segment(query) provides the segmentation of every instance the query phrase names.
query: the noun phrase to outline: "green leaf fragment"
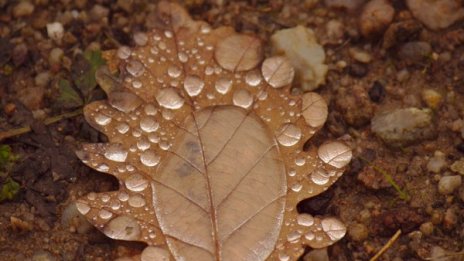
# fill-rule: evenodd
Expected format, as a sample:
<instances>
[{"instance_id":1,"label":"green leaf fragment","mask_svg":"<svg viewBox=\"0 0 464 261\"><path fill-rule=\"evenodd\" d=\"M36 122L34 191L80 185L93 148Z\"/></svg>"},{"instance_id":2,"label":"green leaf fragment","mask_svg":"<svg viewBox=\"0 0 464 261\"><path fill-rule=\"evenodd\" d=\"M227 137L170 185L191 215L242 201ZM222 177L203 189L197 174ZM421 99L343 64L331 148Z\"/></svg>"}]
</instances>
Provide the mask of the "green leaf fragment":
<instances>
[{"instance_id":1,"label":"green leaf fragment","mask_svg":"<svg viewBox=\"0 0 464 261\"><path fill-rule=\"evenodd\" d=\"M0 202L1 202L5 200L12 200L18 193L20 189L20 185L12 179L8 177L2 185L0 192Z\"/></svg>"},{"instance_id":2,"label":"green leaf fragment","mask_svg":"<svg viewBox=\"0 0 464 261\"><path fill-rule=\"evenodd\" d=\"M90 100L91 92L96 88L97 84L95 74L98 68L105 65L105 61L102 57L101 51L87 51L82 55L78 55L72 71L72 75L74 83L76 86L82 93L86 100L86 101Z\"/></svg>"},{"instance_id":3,"label":"green leaf fragment","mask_svg":"<svg viewBox=\"0 0 464 261\"><path fill-rule=\"evenodd\" d=\"M58 83L59 91L60 89L60 94L57 100L57 102L61 105L66 108L70 108L79 107L83 105L83 101L78 92L72 87L70 82L69 81L64 79L60 79Z\"/></svg>"}]
</instances>

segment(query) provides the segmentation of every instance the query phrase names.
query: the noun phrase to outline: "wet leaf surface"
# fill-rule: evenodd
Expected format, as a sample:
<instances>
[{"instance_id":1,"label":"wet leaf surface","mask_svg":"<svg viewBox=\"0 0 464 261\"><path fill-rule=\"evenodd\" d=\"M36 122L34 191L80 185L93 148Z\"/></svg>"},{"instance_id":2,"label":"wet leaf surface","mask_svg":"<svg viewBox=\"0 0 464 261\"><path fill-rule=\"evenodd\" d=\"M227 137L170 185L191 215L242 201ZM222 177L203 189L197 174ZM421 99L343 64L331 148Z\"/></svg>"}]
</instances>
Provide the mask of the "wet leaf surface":
<instances>
[{"instance_id":1,"label":"wet leaf surface","mask_svg":"<svg viewBox=\"0 0 464 261\"><path fill-rule=\"evenodd\" d=\"M192 20L185 10L176 4L161 2L157 8L156 27L151 32L134 34L135 49L125 46L104 53L109 70L97 72L97 80L103 84L109 99L92 103L85 107L84 114L90 125L108 136L109 143L84 144L77 154L84 163L96 170L116 176L121 185L118 191L91 193L77 201L77 209L106 235L114 239L145 242L148 246L135 260L158 260L162 259L189 260L297 260L306 245L320 249L332 244L344 236L347 228L335 218L315 216L310 213L298 213L296 203L325 191L340 177L351 158L351 150L343 141L325 142L321 145L302 152L304 142L321 128L327 117L327 104L318 94L309 93L302 97L289 95L294 70L283 57L272 57L264 60L261 41L255 36L239 34L228 27L213 29L206 23ZM119 68L119 79L113 79L109 73Z\"/></svg>"}]
</instances>

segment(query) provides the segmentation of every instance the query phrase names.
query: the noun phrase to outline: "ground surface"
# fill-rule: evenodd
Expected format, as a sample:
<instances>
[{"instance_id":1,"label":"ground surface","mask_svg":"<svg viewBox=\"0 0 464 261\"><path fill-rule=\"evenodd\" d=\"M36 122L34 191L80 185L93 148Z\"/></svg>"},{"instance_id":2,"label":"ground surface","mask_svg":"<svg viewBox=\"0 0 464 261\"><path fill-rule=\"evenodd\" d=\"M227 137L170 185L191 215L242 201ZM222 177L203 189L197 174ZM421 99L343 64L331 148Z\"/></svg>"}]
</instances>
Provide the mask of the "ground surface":
<instances>
[{"instance_id":1,"label":"ground surface","mask_svg":"<svg viewBox=\"0 0 464 261\"><path fill-rule=\"evenodd\" d=\"M393 1L392 5L396 12L393 21L386 21L385 27L390 26L390 35L381 30L364 36L359 32L361 10L339 11L316 1L233 1L221 4L222 1L192 0L184 3L195 18L206 20L214 26L231 25L238 31L257 33L267 44L270 36L277 30L302 24L313 29L326 52L329 71L326 84L317 90L329 103L329 120L312 142L320 143L327 139L350 135L353 141L354 157L349 170L330 190L317 197L299 204L302 212L339 216L348 227L348 236L327 250L330 260L369 260L401 228L401 236L379 260L425 260L433 256L438 260L462 260L464 245L464 188L456 177L450 186L442 178L464 174L463 165L458 161L464 158L464 86L463 79L464 57L462 24L458 23L447 28L432 31L414 19L403 1ZM0 185L19 183L20 189L13 199L0 201L0 260L97 260L110 260L138 251L143 246L111 240L76 217L76 211L69 207L75 199L92 191L109 191L117 188L117 181L83 166L73 153L80 141L95 142L106 140L85 122L79 111L83 103L103 98L103 92L85 78L99 62L92 54L98 55L98 50L112 49L122 45L133 45L132 33L150 28L150 17L155 7L154 1L133 1L83 0L69 1L33 0L26 2L0 0L0 130L7 132L23 126L32 126L32 132L2 140L2 144L10 146L16 160L1 170ZM433 119L424 126L420 126L405 143L394 148L387 138L381 139L370 129L373 116L397 108L429 108ZM61 40L52 40L47 33L47 24L58 22L64 26L64 35ZM56 115L61 121L45 126L42 121ZM67 90L65 84L73 85L74 91ZM368 56L368 60L357 57L359 53ZM439 181L445 188L439 191Z\"/></svg>"}]
</instances>

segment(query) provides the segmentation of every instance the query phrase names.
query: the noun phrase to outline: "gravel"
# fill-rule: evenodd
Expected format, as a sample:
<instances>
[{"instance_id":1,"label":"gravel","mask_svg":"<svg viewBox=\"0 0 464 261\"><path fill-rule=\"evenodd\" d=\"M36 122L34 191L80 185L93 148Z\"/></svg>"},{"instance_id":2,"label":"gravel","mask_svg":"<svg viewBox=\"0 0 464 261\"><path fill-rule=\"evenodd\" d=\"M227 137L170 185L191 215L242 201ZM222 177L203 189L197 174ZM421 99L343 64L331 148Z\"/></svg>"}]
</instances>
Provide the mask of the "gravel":
<instances>
[{"instance_id":1,"label":"gravel","mask_svg":"<svg viewBox=\"0 0 464 261\"><path fill-rule=\"evenodd\" d=\"M458 175L454 175L452 176L445 176L441 178L438 184L438 190L440 194L445 195L452 194L455 190L461 186L462 182L462 177Z\"/></svg>"}]
</instances>

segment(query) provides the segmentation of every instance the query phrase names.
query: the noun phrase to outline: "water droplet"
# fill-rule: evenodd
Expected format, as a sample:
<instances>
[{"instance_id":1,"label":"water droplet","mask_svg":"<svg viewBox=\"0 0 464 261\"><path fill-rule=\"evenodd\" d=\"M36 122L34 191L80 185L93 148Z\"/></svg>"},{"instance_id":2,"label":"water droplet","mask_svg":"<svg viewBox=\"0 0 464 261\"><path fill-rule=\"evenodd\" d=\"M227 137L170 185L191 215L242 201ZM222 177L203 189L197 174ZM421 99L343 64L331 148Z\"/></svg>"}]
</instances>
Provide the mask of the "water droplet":
<instances>
[{"instance_id":1,"label":"water droplet","mask_svg":"<svg viewBox=\"0 0 464 261\"><path fill-rule=\"evenodd\" d=\"M165 31L164 33L167 38L172 38L173 36L173 32L169 31Z\"/></svg>"},{"instance_id":2,"label":"water droplet","mask_svg":"<svg viewBox=\"0 0 464 261\"><path fill-rule=\"evenodd\" d=\"M313 225L314 223L314 217L309 214L304 213L297 215L297 223L302 226L309 227Z\"/></svg>"},{"instance_id":3,"label":"water droplet","mask_svg":"<svg viewBox=\"0 0 464 261\"><path fill-rule=\"evenodd\" d=\"M328 109L327 104L323 98L317 93L310 92L306 93L302 96L302 114L307 124L314 128L321 127L325 122L327 118L328 114Z\"/></svg>"},{"instance_id":4,"label":"water droplet","mask_svg":"<svg viewBox=\"0 0 464 261\"><path fill-rule=\"evenodd\" d=\"M104 219L108 219L112 217L112 213L106 210L102 209L103 210L100 210L98 214L100 218Z\"/></svg>"},{"instance_id":5,"label":"water droplet","mask_svg":"<svg viewBox=\"0 0 464 261\"><path fill-rule=\"evenodd\" d=\"M345 225L335 218L324 218L321 223L323 231L327 234L332 241L336 241L342 238L346 233L346 229Z\"/></svg>"},{"instance_id":6,"label":"water droplet","mask_svg":"<svg viewBox=\"0 0 464 261\"><path fill-rule=\"evenodd\" d=\"M106 147L106 150L104 154L105 158L106 158L113 161L120 162L125 162L126 158L127 158L128 152L122 148L122 146L118 144L111 144Z\"/></svg>"},{"instance_id":7,"label":"water droplet","mask_svg":"<svg viewBox=\"0 0 464 261\"><path fill-rule=\"evenodd\" d=\"M156 131L159 127L159 124L154 117L148 116L147 117L143 117L140 121L140 128L144 131L149 133L152 132Z\"/></svg>"},{"instance_id":8,"label":"water droplet","mask_svg":"<svg viewBox=\"0 0 464 261\"><path fill-rule=\"evenodd\" d=\"M216 91L222 94L224 94L228 93L232 86L232 80L225 78L219 78L215 83L215 87Z\"/></svg>"},{"instance_id":9,"label":"water droplet","mask_svg":"<svg viewBox=\"0 0 464 261\"><path fill-rule=\"evenodd\" d=\"M274 57L268 58L262 63L262 74L264 78L268 84L275 88L280 88L288 85L292 82L295 72L293 67L288 59L284 56L278 56Z\"/></svg>"},{"instance_id":10,"label":"water droplet","mask_svg":"<svg viewBox=\"0 0 464 261\"><path fill-rule=\"evenodd\" d=\"M252 105L253 101L253 97L252 96L247 90L241 89L235 92L233 96L233 101L234 105L247 109L248 108Z\"/></svg>"},{"instance_id":11,"label":"water droplet","mask_svg":"<svg viewBox=\"0 0 464 261\"><path fill-rule=\"evenodd\" d=\"M112 119L108 116L101 113L97 113L94 117L96 123L102 126L104 126L108 125L111 121Z\"/></svg>"},{"instance_id":12,"label":"water droplet","mask_svg":"<svg viewBox=\"0 0 464 261\"><path fill-rule=\"evenodd\" d=\"M142 32L138 32L136 33L135 33L133 38L135 43L140 46L144 46L146 45L148 41L148 35Z\"/></svg>"},{"instance_id":13,"label":"water droplet","mask_svg":"<svg viewBox=\"0 0 464 261\"><path fill-rule=\"evenodd\" d=\"M145 206L146 203L144 198L138 195L134 195L129 197L128 204L133 207L137 208Z\"/></svg>"},{"instance_id":14,"label":"water droplet","mask_svg":"<svg viewBox=\"0 0 464 261\"><path fill-rule=\"evenodd\" d=\"M279 253L279 261L288 261L290 260L290 256L282 252L283 253Z\"/></svg>"},{"instance_id":15,"label":"water droplet","mask_svg":"<svg viewBox=\"0 0 464 261\"><path fill-rule=\"evenodd\" d=\"M176 91L175 88L170 87L166 88L160 89L156 97L157 102L163 107L165 108L172 109L178 109L182 107L184 103L184 99L181 97L179 95Z\"/></svg>"},{"instance_id":16,"label":"water droplet","mask_svg":"<svg viewBox=\"0 0 464 261\"><path fill-rule=\"evenodd\" d=\"M141 261L155 261L153 260L160 261L169 261L169 259L170 255L168 251L159 247L149 246L145 248L141 254Z\"/></svg>"},{"instance_id":17,"label":"water droplet","mask_svg":"<svg viewBox=\"0 0 464 261\"><path fill-rule=\"evenodd\" d=\"M144 72L145 70L144 66L140 61L136 60L131 60L127 63L126 68L126 69L132 76L137 77L141 76Z\"/></svg>"},{"instance_id":18,"label":"water droplet","mask_svg":"<svg viewBox=\"0 0 464 261\"><path fill-rule=\"evenodd\" d=\"M297 184L292 185L291 189L293 190L291 191L297 192L301 191L302 187L303 187L302 184L298 183L295 183Z\"/></svg>"},{"instance_id":19,"label":"water droplet","mask_svg":"<svg viewBox=\"0 0 464 261\"><path fill-rule=\"evenodd\" d=\"M324 169L319 168L317 169L311 173L311 179L315 184L320 185L324 185L328 183L330 179L329 175L327 173Z\"/></svg>"},{"instance_id":20,"label":"water droplet","mask_svg":"<svg viewBox=\"0 0 464 261\"><path fill-rule=\"evenodd\" d=\"M352 150L348 146L343 143L339 142L329 142L331 143L326 143L320 146L318 150L318 155L321 160L325 163L337 168L342 168L347 165L350 161L352 157Z\"/></svg>"},{"instance_id":21,"label":"water droplet","mask_svg":"<svg viewBox=\"0 0 464 261\"><path fill-rule=\"evenodd\" d=\"M295 160L295 164L298 166L303 166L306 162L307 161L303 158L298 158Z\"/></svg>"},{"instance_id":22,"label":"water droplet","mask_svg":"<svg viewBox=\"0 0 464 261\"><path fill-rule=\"evenodd\" d=\"M206 34L210 33L211 32L211 28L210 26L206 24L202 24L200 28L201 33Z\"/></svg>"},{"instance_id":23,"label":"water droplet","mask_svg":"<svg viewBox=\"0 0 464 261\"><path fill-rule=\"evenodd\" d=\"M137 148L142 151L144 151L150 148L151 144L150 143L146 138L143 138L137 141Z\"/></svg>"},{"instance_id":24,"label":"water droplet","mask_svg":"<svg viewBox=\"0 0 464 261\"><path fill-rule=\"evenodd\" d=\"M158 135L154 133L150 133L148 136L149 141L153 143L158 143L160 139Z\"/></svg>"},{"instance_id":25,"label":"water droplet","mask_svg":"<svg viewBox=\"0 0 464 261\"><path fill-rule=\"evenodd\" d=\"M311 241L315 239L315 234L312 232L307 232L309 233L305 234L305 239L309 241Z\"/></svg>"},{"instance_id":26,"label":"water droplet","mask_svg":"<svg viewBox=\"0 0 464 261\"><path fill-rule=\"evenodd\" d=\"M87 195L87 199L92 201L95 200L97 195L95 194L97 193L92 192Z\"/></svg>"},{"instance_id":27,"label":"water droplet","mask_svg":"<svg viewBox=\"0 0 464 261\"><path fill-rule=\"evenodd\" d=\"M154 151L148 150L143 152L142 152L140 156L140 160L145 166L150 167L156 166L159 162L160 161L160 157L157 155L156 155Z\"/></svg>"},{"instance_id":28,"label":"water droplet","mask_svg":"<svg viewBox=\"0 0 464 261\"><path fill-rule=\"evenodd\" d=\"M110 221L103 230L104 234L113 239L134 241L139 239L141 232L140 227L138 223L134 218L127 216L118 216Z\"/></svg>"},{"instance_id":29,"label":"water droplet","mask_svg":"<svg viewBox=\"0 0 464 261\"><path fill-rule=\"evenodd\" d=\"M300 141L302 135L301 131L298 127L293 124L283 124L277 133L281 133L280 134L277 139L278 139L279 143L283 145L284 146L292 146L296 144Z\"/></svg>"},{"instance_id":30,"label":"water droplet","mask_svg":"<svg viewBox=\"0 0 464 261\"><path fill-rule=\"evenodd\" d=\"M100 198L102 202L106 203L107 202L110 200L110 196L106 194L101 194Z\"/></svg>"},{"instance_id":31,"label":"water droplet","mask_svg":"<svg viewBox=\"0 0 464 261\"><path fill-rule=\"evenodd\" d=\"M137 80L134 80L132 83L132 87L136 89L138 89L142 87L142 82Z\"/></svg>"},{"instance_id":32,"label":"water droplet","mask_svg":"<svg viewBox=\"0 0 464 261\"><path fill-rule=\"evenodd\" d=\"M116 126L117 131L121 134L123 134L127 133L127 132L129 129L130 128L128 124L124 123L121 123Z\"/></svg>"},{"instance_id":33,"label":"water droplet","mask_svg":"<svg viewBox=\"0 0 464 261\"><path fill-rule=\"evenodd\" d=\"M120 201L116 200L113 200L111 203L111 208L114 210L119 210L121 206L121 205Z\"/></svg>"},{"instance_id":34,"label":"water droplet","mask_svg":"<svg viewBox=\"0 0 464 261\"><path fill-rule=\"evenodd\" d=\"M90 210L90 206L85 203L81 202L76 202L75 204L77 209L82 215L86 215Z\"/></svg>"},{"instance_id":35,"label":"water droplet","mask_svg":"<svg viewBox=\"0 0 464 261\"><path fill-rule=\"evenodd\" d=\"M146 189L148 185L148 181L145 179L144 179L142 175L138 174L134 174L130 176L125 180L125 184L128 189L135 192L139 192L144 190Z\"/></svg>"},{"instance_id":36,"label":"water droplet","mask_svg":"<svg viewBox=\"0 0 464 261\"><path fill-rule=\"evenodd\" d=\"M195 75L190 75L186 77L184 81L184 88L188 94L189 95L192 97L196 96L200 94L204 86L204 83L202 79Z\"/></svg>"},{"instance_id":37,"label":"water droplet","mask_svg":"<svg viewBox=\"0 0 464 261\"><path fill-rule=\"evenodd\" d=\"M127 46L122 46L118 48L117 53L117 57L124 60L130 57L131 53L132 53L131 49Z\"/></svg>"},{"instance_id":38,"label":"water droplet","mask_svg":"<svg viewBox=\"0 0 464 261\"><path fill-rule=\"evenodd\" d=\"M176 78L180 76L182 71L181 70L179 67L175 66L170 66L168 69L168 75L173 78Z\"/></svg>"},{"instance_id":39,"label":"water droplet","mask_svg":"<svg viewBox=\"0 0 464 261\"><path fill-rule=\"evenodd\" d=\"M188 61L188 55L184 52L179 52L178 54L178 58L180 62L185 63Z\"/></svg>"},{"instance_id":40,"label":"water droplet","mask_svg":"<svg viewBox=\"0 0 464 261\"><path fill-rule=\"evenodd\" d=\"M123 202L127 201L129 199L129 195L125 192L120 192L118 195L118 199Z\"/></svg>"},{"instance_id":41,"label":"water droplet","mask_svg":"<svg viewBox=\"0 0 464 261\"><path fill-rule=\"evenodd\" d=\"M96 170L101 172L105 172L109 171L109 166L106 164L101 164L97 166Z\"/></svg>"},{"instance_id":42,"label":"water droplet","mask_svg":"<svg viewBox=\"0 0 464 261\"><path fill-rule=\"evenodd\" d=\"M147 104L144 109L144 111L146 115L153 116L157 114L157 110L155 106L152 104Z\"/></svg>"},{"instance_id":43,"label":"water droplet","mask_svg":"<svg viewBox=\"0 0 464 261\"><path fill-rule=\"evenodd\" d=\"M245 81L248 85L253 87L257 86L261 83L262 79L261 74L259 71L260 70L254 70L247 72L247 74L245 76Z\"/></svg>"},{"instance_id":44,"label":"water droplet","mask_svg":"<svg viewBox=\"0 0 464 261\"><path fill-rule=\"evenodd\" d=\"M299 241L301 237L301 233L297 231L294 231L290 233L287 236L287 241L291 243L295 243Z\"/></svg>"},{"instance_id":45,"label":"water droplet","mask_svg":"<svg viewBox=\"0 0 464 261\"><path fill-rule=\"evenodd\" d=\"M134 94L129 92L113 92L109 94L109 101L110 105L120 111L128 113L133 111L139 107L142 103L143 102L141 98Z\"/></svg>"},{"instance_id":46,"label":"water droplet","mask_svg":"<svg viewBox=\"0 0 464 261\"><path fill-rule=\"evenodd\" d=\"M160 148L163 150L168 150L170 148L171 144L169 142L165 141L161 141L159 144Z\"/></svg>"}]
</instances>

